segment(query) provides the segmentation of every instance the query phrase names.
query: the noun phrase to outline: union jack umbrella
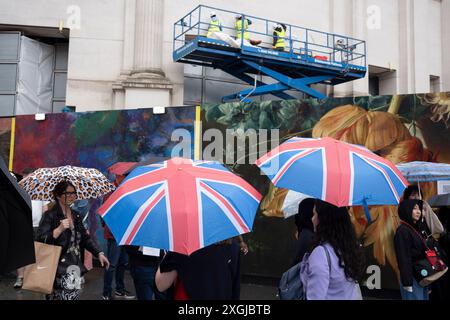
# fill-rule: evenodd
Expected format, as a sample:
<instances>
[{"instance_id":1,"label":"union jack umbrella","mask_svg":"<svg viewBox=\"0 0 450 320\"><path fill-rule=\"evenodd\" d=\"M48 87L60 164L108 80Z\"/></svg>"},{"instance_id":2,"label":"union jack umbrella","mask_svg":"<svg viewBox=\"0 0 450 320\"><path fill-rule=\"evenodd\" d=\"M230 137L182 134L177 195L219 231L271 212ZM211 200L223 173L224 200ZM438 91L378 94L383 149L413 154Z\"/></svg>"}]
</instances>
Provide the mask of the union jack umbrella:
<instances>
[{"instance_id":1,"label":"union jack umbrella","mask_svg":"<svg viewBox=\"0 0 450 320\"><path fill-rule=\"evenodd\" d=\"M196 250L222 240L245 233L250 232L261 196L252 186L216 161L196 161L180 158L173 158L167 161L135 168L116 190L99 209L98 211L120 245L136 245L163 249L189 255Z\"/></svg>"},{"instance_id":2,"label":"union jack umbrella","mask_svg":"<svg viewBox=\"0 0 450 320\"><path fill-rule=\"evenodd\" d=\"M317 139L296 137L290 139L256 161L256 163L267 176L271 179L275 186L294 190L333 204L339 207L343 206L364 205L367 209L367 205L389 205L398 204L403 191L408 183L394 164L363 147L326 137Z\"/></svg>"}]
</instances>

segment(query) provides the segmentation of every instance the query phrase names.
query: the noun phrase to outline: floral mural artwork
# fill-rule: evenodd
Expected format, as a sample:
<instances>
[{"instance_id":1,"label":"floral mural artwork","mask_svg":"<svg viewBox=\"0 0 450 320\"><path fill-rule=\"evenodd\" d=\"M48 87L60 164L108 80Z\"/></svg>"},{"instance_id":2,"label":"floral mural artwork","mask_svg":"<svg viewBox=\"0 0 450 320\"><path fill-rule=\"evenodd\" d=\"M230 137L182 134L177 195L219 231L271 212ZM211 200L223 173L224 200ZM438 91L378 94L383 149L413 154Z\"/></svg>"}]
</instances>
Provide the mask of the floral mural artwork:
<instances>
[{"instance_id":1,"label":"floral mural artwork","mask_svg":"<svg viewBox=\"0 0 450 320\"><path fill-rule=\"evenodd\" d=\"M310 137L331 137L351 143L362 145L395 163L415 161L414 160L450 163L450 121L449 93L436 93L438 94L353 97L320 100L314 99L266 102L245 104L239 103L204 106L204 128L218 127L222 130L239 128L244 131L250 129L279 129L280 144L293 136ZM263 256L268 252L289 250L292 240L293 223L276 217L283 217L283 205L288 191L274 187L272 183L251 169L251 165L231 165L232 169L253 184L264 196L260 206L260 213L255 220L254 232L250 236L250 245L254 245L254 253L259 255L245 267L248 272L276 275L284 271L289 264L290 257L283 254L272 258L279 261L279 265L261 266L268 258ZM382 284L393 289L397 287L398 268L393 243L393 239L399 220L396 206L375 206L370 208L372 222L368 224L363 207L353 207L350 213L357 233L363 244L369 251L370 261L391 270L392 276ZM436 183L420 183L426 200L436 193ZM265 230L269 233L262 235L257 230Z\"/></svg>"},{"instance_id":2,"label":"floral mural artwork","mask_svg":"<svg viewBox=\"0 0 450 320\"><path fill-rule=\"evenodd\" d=\"M16 116L15 121L15 136L13 166L14 171L20 173L26 168L54 167L68 165L90 168L95 168L108 175L107 168L116 162L125 161L144 161L153 156L170 156L172 150L179 141L171 141L173 130L184 129L193 137L195 116L195 106L166 108L165 114L153 114L152 109L146 109L73 113L47 114L44 121L36 121L34 115ZM97 241L103 243L102 229L99 225L96 210L100 205L101 199L90 200L89 216L87 220L91 234L95 234ZM3 140L8 143L7 151L9 151L10 128L11 119L0 119L0 137L3 151ZM194 139L191 138L191 149L193 154ZM111 180L115 177L110 175Z\"/></svg>"},{"instance_id":3,"label":"floral mural artwork","mask_svg":"<svg viewBox=\"0 0 450 320\"><path fill-rule=\"evenodd\" d=\"M116 162L123 161L142 161L151 156L168 156L177 142L171 140L172 132L176 129L182 128L193 134L195 107L175 107L166 109L166 113L154 115L151 109L89 112L83 113L64 113L47 115L46 121L36 121L33 116L20 116L16 118L16 124L14 162L14 168L20 172L26 167L51 167L65 165L96 168L105 173L107 168Z\"/></svg>"},{"instance_id":4,"label":"floral mural artwork","mask_svg":"<svg viewBox=\"0 0 450 320\"><path fill-rule=\"evenodd\" d=\"M450 92L443 92L441 93L433 93L421 95L418 95L419 99L420 99L422 104L430 106L430 111L432 115L430 119L434 122L440 122L444 123L446 128L450 128Z\"/></svg>"}]
</instances>

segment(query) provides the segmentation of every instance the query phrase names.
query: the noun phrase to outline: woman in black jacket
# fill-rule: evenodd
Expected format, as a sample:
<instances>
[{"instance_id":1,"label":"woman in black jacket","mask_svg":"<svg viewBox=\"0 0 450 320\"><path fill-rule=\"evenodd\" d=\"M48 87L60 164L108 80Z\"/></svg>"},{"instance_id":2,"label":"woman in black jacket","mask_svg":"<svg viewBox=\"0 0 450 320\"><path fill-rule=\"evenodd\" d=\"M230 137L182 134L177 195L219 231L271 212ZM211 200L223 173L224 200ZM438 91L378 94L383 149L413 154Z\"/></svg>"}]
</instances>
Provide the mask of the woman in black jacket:
<instances>
[{"instance_id":1,"label":"woman in black jacket","mask_svg":"<svg viewBox=\"0 0 450 320\"><path fill-rule=\"evenodd\" d=\"M81 216L77 213L72 211L70 207L77 198L77 194L75 188L70 182L62 181L54 187L53 194L56 201L47 212L44 213L37 232L37 241L60 246L62 247L61 254L56 275L53 294L46 298L57 300L77 300L81 291L81 278L86 271L82 261L81 252L83 248L87 250L99 259L102 266L109 267L109 262L103 253L89 235L83 225Z\"/></svg>"},{"instance_id":2,"label":"woman in black jacket","mask_svg":"<svg viewBox=\"0 0 450 320\"><path fill-rule=\"evenodd\" d=\"M420 221L422 217L422 200L408 199L401 202L398 209L398 213L401 220L400 224L396 231L394 238L395 251L400 272L400 289L403 300L428 300L428 287L424 287L420 286L415 278L414 271L414 264L418 261L426 258L425 253L427 249L421 235L421 230Z\"/></svg>"}]
</instances>

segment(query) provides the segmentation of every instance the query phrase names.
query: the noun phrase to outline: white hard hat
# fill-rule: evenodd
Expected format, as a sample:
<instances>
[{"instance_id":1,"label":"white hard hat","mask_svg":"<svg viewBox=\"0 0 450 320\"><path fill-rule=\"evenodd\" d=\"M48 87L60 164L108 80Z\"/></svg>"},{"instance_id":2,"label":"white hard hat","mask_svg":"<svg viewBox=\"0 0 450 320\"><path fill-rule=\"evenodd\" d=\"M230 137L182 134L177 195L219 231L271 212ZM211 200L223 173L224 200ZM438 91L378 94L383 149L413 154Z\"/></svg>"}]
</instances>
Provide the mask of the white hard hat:
<instances>
[{"instance_id":1,"label":"white hard hat","mask_svg":"<svg viewBox=\"0 0 450 320\"><path fill-rule=\"evenodd\" d=\"M237 19L242 17L242 15L240 14L236 14L235 18Z\"/></svg>"},{"instance_id":2,"label":"white hard hat","mask_svg":"<svg viewBox=\"0 0 450 320\"><path fill-rule=\"evenodd\" d=\"M277 23L272 23L272 28L275 29L279 26Z\"/></svg>"},{"instance_id":3,"label":"white hard hat","mask_svg":"<svg viewBox=\"0 0 450 320\"><path fill-rule=\"evenodd\" d=\"M216 16L216 12L215 11L211 11L210 13L210 17L215 16Z\"/></svg>"}]
</instances>

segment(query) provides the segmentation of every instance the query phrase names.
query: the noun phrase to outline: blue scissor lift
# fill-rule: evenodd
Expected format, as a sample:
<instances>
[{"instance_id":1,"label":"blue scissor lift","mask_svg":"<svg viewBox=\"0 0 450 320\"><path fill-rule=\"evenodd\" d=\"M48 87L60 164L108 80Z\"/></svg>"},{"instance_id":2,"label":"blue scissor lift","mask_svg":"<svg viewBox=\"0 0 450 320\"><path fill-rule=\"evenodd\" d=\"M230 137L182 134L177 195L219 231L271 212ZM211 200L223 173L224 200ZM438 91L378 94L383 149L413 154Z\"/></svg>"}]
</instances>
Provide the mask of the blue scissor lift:
<instances>
[{"instance_id":1,"label":"blue scissor lift","mask_svg":"<svg viewBox=\"0 0 450 320\"><path fill-rule=\"evenodd\" d=\"M210 67L222 70L255 87L222 98L224 102L237 99L249 102L249 97L270 94L283 99L295 99L284 91L294 89L305 93L313 97L321 99L326 97L320 92L310 87L311 84L321 83L331 85L339 84L358 79L363 78L366 72L366 45L364 41L344 36L286 24L285 48L283 52L272 49L273 33L272 25L280 22L264 19L226 10L200 5L176 22L174 26L173 59L177 62ZM248 29L251 38L262 40L261 44L255 46L244 40L242 31L240 39L234 40L236 35L235 26L235 18L240 15L245 19L250 19L252 23ZM215 12L222 25L222 32L206 38L210 22L210 12ZM276 81L268 84L256 80L257 74L264 74Z\"/></svg>"}]
</instances>

